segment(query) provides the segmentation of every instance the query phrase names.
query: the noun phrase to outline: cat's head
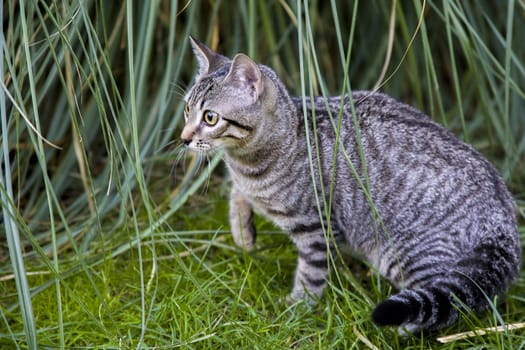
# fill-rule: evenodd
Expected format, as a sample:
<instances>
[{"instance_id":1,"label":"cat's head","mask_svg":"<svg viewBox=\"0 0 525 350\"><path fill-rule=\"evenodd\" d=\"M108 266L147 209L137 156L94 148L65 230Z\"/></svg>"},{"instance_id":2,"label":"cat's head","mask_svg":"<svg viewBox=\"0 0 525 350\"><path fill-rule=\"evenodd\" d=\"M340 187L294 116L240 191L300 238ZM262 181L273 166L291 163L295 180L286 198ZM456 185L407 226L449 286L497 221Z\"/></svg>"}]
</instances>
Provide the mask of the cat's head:
<instances>
[{"instance_id":1,"label":"cat's head","mask_svg":"<svg viewBox=\"0 0 525 350\"><path fill-rule=\"evenodd\" d=\"M232 60L213 51L200 42L190 37L191 44L199 65L199 70L194 84L186 95L184 108L185 126L181 135L182 141L192 150L203 152L212 152L219 149L225 149L232 152L236 149L249 146L253 142L261 142L257 139L261 134L259 129L264 128L264 121L273 116L276 106L276 89L272 81L261 72L261 68L247 56L243 54L237 54Z\"/></svg>"}]
</instances>

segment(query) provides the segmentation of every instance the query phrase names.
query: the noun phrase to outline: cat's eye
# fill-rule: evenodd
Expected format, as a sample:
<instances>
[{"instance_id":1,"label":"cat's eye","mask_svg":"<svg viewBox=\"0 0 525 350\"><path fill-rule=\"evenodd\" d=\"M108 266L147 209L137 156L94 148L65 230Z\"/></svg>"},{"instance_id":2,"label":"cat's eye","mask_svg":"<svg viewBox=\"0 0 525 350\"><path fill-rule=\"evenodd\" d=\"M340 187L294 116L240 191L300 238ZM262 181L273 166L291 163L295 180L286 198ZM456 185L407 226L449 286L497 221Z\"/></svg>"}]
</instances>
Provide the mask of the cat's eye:
<instances>
[{"instance_id":1,"label":"cat's eye","mask_svg":"<svg viewBox=\"0 0 525 350\"><path fill-rule=\"evenodd\" d=\"M213 126L217 124L219 118L217 113L209 110L206 110L203 115L203 118L204 122L210 126Z\"/></svg>"}]
</instances>

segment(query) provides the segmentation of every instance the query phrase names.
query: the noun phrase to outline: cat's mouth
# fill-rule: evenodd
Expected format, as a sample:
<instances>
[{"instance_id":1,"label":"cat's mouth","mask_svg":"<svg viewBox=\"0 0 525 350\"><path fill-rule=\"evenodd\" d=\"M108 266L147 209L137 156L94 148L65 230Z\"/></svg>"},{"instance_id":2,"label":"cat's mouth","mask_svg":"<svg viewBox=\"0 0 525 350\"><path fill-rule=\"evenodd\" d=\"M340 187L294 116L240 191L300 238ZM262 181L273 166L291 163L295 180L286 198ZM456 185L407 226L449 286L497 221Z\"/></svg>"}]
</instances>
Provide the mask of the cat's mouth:
<instances>
[{"instance_id":1,"label":"cat's mouth","mask_svg":"<svg viewBox=\"0 0 525 350\"><path fill-rule=\"evenodd\" d=\"M194 135L190 137L184 137L184 132L181 136L181 140L184 145L188 150L200 153L205 153L210 154L215 153L221 151L231 151L240 147L242 147L242 141L236 138L227 136L218 138L206 139L201 138Z\"/></svg>"},{"instance_id":2,"label":"cat's mouth","mask_svg":"<svg viewBox=\"0 0 525 350\"><path fill-rule=\"evenodd\" d=\"M211 144L200 139L185 139L183 138L181 139L185 146L192 151L193 151L201 153L209 153L213 152L214 149Z\"/></svg>"},{"instance_id":3,"label":"cat's mouth","mask_svg":"<svg viewBox=\"0 0 525 350\"><path fill-rule=\"evenodd\" d=\"M186 125L181 134L180 138L185 147L193 151L204 153L209 153L215 151L218 147L217 142L213 138L203 137L196 131L196 128L188 125Z\"/></svg>"},{"instance_id":4,"label":"cat's mouth","mask_svg":"<svg viewBox=\"0 0 525 350\"><path fill-rule=\"evenodd\" d=\"M222 140L214 139L208 140L196 137L193 137L189 139L185 138L181 138L181 140L187 150L197 153L207 155L214 154L218 152L222 151L229 147Z\"/></svg>"}]
</instances>

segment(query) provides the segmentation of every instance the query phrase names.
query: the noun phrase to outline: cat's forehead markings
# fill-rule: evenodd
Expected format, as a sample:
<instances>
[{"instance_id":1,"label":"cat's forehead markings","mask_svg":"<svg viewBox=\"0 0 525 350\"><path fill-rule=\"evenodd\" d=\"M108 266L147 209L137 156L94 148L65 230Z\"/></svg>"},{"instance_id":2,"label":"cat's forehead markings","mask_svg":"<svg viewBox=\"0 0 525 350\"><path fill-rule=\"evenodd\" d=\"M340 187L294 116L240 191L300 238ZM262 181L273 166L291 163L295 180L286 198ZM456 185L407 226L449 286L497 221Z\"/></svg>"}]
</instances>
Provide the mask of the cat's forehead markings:
<instances>
[{"instance_id":1,"label":"cat's forehead markings","mask_svg":"<svg viewBox=\"0 0 525 350\"><path fill-rule=\"evenodd\" d=\"M197 105L197 101L201 100L200 101L199 109L202 109L205 98L208 94L214 90L219 86L219 82L228 74L230 68L230 64L226 64L208 75L201 78L201 80L196 83L193 88L189 93L187 101L189 105Z\"/></svg>"},{"instance_id":2,"label":"cat's forehead markings","mask_svg":"<svg viewBox=\"0 0 525 350\"><path fill-rule=\"evenodd\" d=\"M206 88L202 91L202 93L200 97L200 108L202 109L203 104L206 96L215 88L215 84L207 84Z\"/></svg>"},{"instance_id":3,"label":"cat's forehead markings","mask_svg":"<svg viewBox=\"0 0 525 350\"><path fill-rule=\"evenodd\" d=\"M211 91L215 89L216 85L213 80L208 78L204 78L199 84L195 86L189 97L188 104L195 106L199 104L199 108L202 109L206 97ZM199 102L200 100L200 105Z\"/></svg>"}]
</instances>

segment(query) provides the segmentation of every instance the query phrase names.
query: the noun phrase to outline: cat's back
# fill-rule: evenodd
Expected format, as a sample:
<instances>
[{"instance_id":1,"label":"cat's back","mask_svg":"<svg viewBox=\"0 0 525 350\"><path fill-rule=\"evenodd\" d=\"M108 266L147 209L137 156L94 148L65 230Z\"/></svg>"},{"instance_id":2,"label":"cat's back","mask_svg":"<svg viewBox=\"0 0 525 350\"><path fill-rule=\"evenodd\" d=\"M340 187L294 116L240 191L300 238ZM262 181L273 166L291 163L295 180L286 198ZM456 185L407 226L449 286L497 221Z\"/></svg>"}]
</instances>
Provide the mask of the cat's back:
<instances>
[{"instance_id":1,"label":"cat's back","mask_svg":"<svg viewBox=\"0 0 525 350\"><path fill-rule=\"evenodd\" d=\"M353 91L351 100L347 95L343 96L304 98L294 96L293 100L298 111L306 111L310 132L314 129L321 141L326 141L325 147L330 147L338 131L351 157L363 152L370 164L388 160L394 161L407 170L415 170L420 166L447 168L452 167L457 168L476 167L483 172L496 172L480 153L454 136L451 132L420 111L385 94L369 91Z\"/></svg>"},{"instance_id":2,"label":"cat's back","mask_svg":"<svg viewBox=\"0 0 525 350\"><path fill-rule=\"evenodd\" d=\"M504 207L514 211L512 199L498 172L482 154L471 146L461 141L450 131L420 111L389 96L382 94L363 91L354 93L353 98L358 128L364 152L371 167L376 169L381 162L391 164L392 171L400 175L410 176L418 175L422 180L441 179L451 185L455 184L456 188L450 191L476 192L474 190L486 192L488 196L501 198ZM355 134L355 123L348 126L347 131ZM351 121L351 109L348 104L345 113ZM395 177L395 173L390 173L389 177ZM379 166L384 171L388 170Z\"/></svg>"},{"instance_id":3,"label":"cat's back","mask_svg":"<svg viewBox=\"0 0 525 350\"><path fill-rule=\"evenodd\" d=\"M309 116L315 116L320 147L324 148L321 153L324 171L328 176L333 166L332 158L338 117L341 115L340 136L345 149L338 152L336 188L353 187L353 197L340 195L338 208L342 217L349 212L356 213L360 221L368 212L368 205L355 205L367 201L360 186L368 186L376 208L393 225L406 228L435 223L463 226L464 233L473 220L511 227L515 226L515 209L512 197L498 172L479 152L456 137L448 130L420 111L387 95L368 91L354 91L351 100L348 96L338 97L307 99L306 104ZM299 98L295 100L298 109L303 108L303 100ZM460 215L463 222L450 222ZM348 227L353 222L340 222ZM356 172L360 178L360 185L356 179Z\"/></svg>"},{"instance_id":4,"label":"cat's back","mask_svg":"<svg viewBox=\"0 0 525 350\"><path fill-rule=\"evenodd\" d=\"M490 219L491 215L499 217L494 221L504 218L508 220L510 225L514 225L514 202L503 180L497 171L483 155L471 146L461 141L445 128L432 120L426 115L412 107L384 95L361 97L359 93L355 98L357 113L365 151L370 167L371 176L376 179L375 183L383 193L397 193L401 199L398 204L407 203L411 205L427 206L429 213L442 214L443 221L451 211L462 209L464 215L479 216L484 219Z\"/></svg>"}]
</instances>

